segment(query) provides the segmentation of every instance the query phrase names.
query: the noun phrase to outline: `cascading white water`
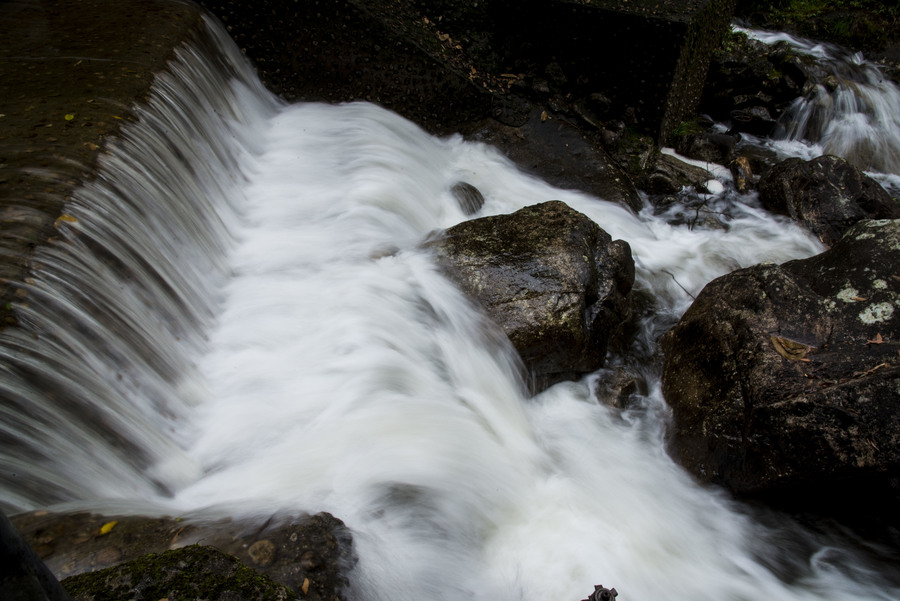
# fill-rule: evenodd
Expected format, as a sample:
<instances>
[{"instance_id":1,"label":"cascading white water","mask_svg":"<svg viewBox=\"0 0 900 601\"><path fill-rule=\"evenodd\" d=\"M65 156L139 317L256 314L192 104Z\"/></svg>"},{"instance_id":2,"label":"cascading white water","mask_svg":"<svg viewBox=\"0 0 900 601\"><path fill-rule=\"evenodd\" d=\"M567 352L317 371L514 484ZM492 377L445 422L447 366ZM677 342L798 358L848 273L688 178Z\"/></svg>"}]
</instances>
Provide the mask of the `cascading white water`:
<instances>
[{"instance_id":1,"label":"cascading white water","mask_svg":"<svg viewBox=\"0 0 900 601\"><path fill-rule=\"evenodd\" d=\"M899 585L826 535L815 535L778 518L771 525L719 492L696 485L665 453L662 439L667 414L653 363L640 364L650 392L624 413L597 402L593 378L556 385L533 399L525 396L514 355L418 247L430 232L465 220L450 190L461 179L477 187L487 199L479 215L505 213L549 199L561 199L631 245L637 266L637 293L651 300L640 344L650 348L708 280L741 266L808 256L822 248L799 228L724 193L717 201L730 216L727 229L680 228L580 193L560 190L519 172L495 150L457 138L435 139L394 114L369 104L279 106L249 77L229 41L221 39L229 70L202 76L216 93L186 97L176 89L180 69L203 65L204 57L182 51L177 68L157 84L157 100L106 164L108 190L121 196L114 203L102 183L84 190L70 212L77 218L66 246L48 252L21 315L39 343L3 339L4 358L81 400L70 416L44 393L2 373L5 412L19 420L29 413L46 416L33 425L11 421L16 442L3 455L3 503L24 510L62 497L88 505L152 498L160 511L266 517L274 511L331 511L351 527L359 562L351 576L353 598L370 601L435 599L578 600L600 583L617 587L624 600L887 599L900 596ZM166 188L150 154L165 154L151 132L160 119L180 141L169 144L173 168L187 155L193 175ZM55 446L34 469L58 494L30 493L8 472L33 469L19 459L47 441ZM139 462L101 438L112 433L149 455ZM129 181L114 168L140 156L143 183ZM107 249L116 268L95 263L95 249ZM69 281L61 273L74 268L84 280ZM95 429L97 419L116 421Z\"/></svg>"},{"instance_id":2,"label":"cascading white water","mask_svg":"<svg viewBox=\"0 0 900 601\"><path fill-rule=\"evenodd\" d=\"M766 43L787 42L799 52L815 57L830 76L804 96L798 97L780 120L785 129L780 138L788 143L801 142L797 148L803 156L829 154L842 157L863 170L900 176L900 88L875 66L865 61L860 53L851 54L840 48L827 44L809 41L782 33L748 30L742 31Z\"/></svg>"},{"instance_id":3,"label":"cascading white water","mask_svg":"<svg viewBox=\"0 0 900 601\"><path fill-rule=\"evenodd\" d=\"M246 162L256 132L276 106L224 33L211 27L190 46L180 48L168 71L158 77L146 106L136 108L137 123L130 125L101 158L98 178L73 194L65 216L57 221L60 242L42 247L34 255L35 274L21 285L28 299L15 308L21 326L0 332L0 396L3 419L0 423L0 507L16 509L69 499L156 495L166 478L154 475L153 464L181 451L172 425L187 408L178 387L190 361L199 351L206 328L214 321L218 288L227 274L226 252L232 245L235 211L242 207Z\"/></svg>"}]
</instances>

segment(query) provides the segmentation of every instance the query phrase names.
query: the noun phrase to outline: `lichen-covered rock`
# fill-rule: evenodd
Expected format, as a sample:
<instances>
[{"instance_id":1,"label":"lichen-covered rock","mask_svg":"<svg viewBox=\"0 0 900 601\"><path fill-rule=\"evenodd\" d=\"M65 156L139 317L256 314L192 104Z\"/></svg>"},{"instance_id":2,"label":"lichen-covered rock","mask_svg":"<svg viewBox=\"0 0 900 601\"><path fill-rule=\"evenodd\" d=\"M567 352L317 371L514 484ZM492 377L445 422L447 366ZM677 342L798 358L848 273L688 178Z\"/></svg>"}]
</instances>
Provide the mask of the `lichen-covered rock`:
<instances>
[{"instance_id":1,"label":"lichen-covered rock","mask_svg":"<svg viewBox=\"0 0 900 601\"><path fill-rule=\"evenodd\" d=\"M878 183L842 158L825 155L809 161L793 158L783 161L764 174L759 183L760 200L768 210L789 216L804 225L826 245L831 246L854 224L863 219L900 219L900 207Z\"/></svg>"},{"instance_id":2,"label":"lichen-covered rock","mask_svg":"<svg viewBox=\"0 0 900 601\"><path fill-rule=\"evenodd\" d=\"M900 277L895 271L900 262L900 220L859 222L830 250L818 256L781 265L764 264L733 272L708 284L676 326L661 341L665 356L663 390L674 415L670 447L675 458L703 481L721 483L738 494L763 496L777 502L801 498L832 511L865 505L870 512L892 513L900 493Z\"/></svg>"},{"instance_id":3,"label":"lichen-covered rock","mask_svg":"<svg viewBox=\"0 0 900 601\"><path fill-rule=\"evenodd\" d=\"M299 594L285 586L276 583L241 563L238 559L207 546L194 545L158 554L150 554L116 566L67 578L62 584L75 601L138 601L167 599L174 601L202 599L210 601L293 601L300 598Z\"/></svg>"},{"instance_id":4,"label":"lichen-covered rock","mask_svg":"<svg viewBox=\"0 0 900 601\"><path fill-rule=\"evenodd\" d=\"M619 333L630 314L630 293L634 279L634 265L628 243L615 241L593 221L558 200L521 209L513 214L488 217L464 222L447 230L444 235L427 245L434 250L438 262L469 296L476 300L508 337L533 375L537 390L561 380L574 378L602 367L609 341Z\"/></svg>"}]
</instances>

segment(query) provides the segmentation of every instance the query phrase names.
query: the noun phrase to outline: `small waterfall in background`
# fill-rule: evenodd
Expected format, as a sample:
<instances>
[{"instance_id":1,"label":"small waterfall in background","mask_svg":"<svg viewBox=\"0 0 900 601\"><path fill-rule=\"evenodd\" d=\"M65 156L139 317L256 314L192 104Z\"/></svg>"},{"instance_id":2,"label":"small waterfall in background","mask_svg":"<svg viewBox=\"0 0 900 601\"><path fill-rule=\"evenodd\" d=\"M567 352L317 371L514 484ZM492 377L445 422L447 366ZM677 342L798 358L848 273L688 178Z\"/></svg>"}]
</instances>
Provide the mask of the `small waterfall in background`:
<instances>
[{"instance_id":1,"label":"small waterfall in background","mask_svg":"<svg viewBox=\"0 0 900 601\"><path fill-rule=\"evenodd\" d=\"M797 51L815 58L828 75L804 96L798 97L780 119L783 129L771 143L782 153L808 159L824 154L836 155L844 158L861 170L870 172L888 186L900 188L900 88L874 65L865 61L861 53L852 53L833 45L796 38L787 34L743 29L745 33L767 44L784 41Z\"/></svg>"},{"instance_id":2,"label":"small waterfall in background","mask_svg":"<svg viewBox=\"0 0 900 601\"><path fill-rule=\"evenodd\" d=\"M900 597L896 573L837 535L807 530L784 517L765 516L711 488L697 486L667 455L662 441L667 417L656 365L643 354L611 360L635 363L648 383L647 393L625 412L598 403L594 393L596 377L560 384L528 399L510 346L487 335L481 317L418 247L431 232L465 220L451 190L464 180L486 197L478 216L505 213L550 199L563 200L633 247L637 293L651 300L640 339L650 349L708 281L739 267L810 256L823 250L802 228L723 192L729 227L711 229L674 225L574 191L559 190L520 172L496 150L455 137L433 138L403 118L370 104L282 106L263 90L230 40L211 22L208 43L187 45L156 83L151 100L103 160L100 178L77 192L59 225L59 242L42 250L16 314L23 326L0 333L3 430L0 439L0 503L15 511L61 502L90 509L114 502L133 511L268 518L274 512L330 511L349 525L360 561L351 574L351 598L369 601L486 599L578 601L602 582L630 600L886 600Z\"/></svg>"}]
</instances>

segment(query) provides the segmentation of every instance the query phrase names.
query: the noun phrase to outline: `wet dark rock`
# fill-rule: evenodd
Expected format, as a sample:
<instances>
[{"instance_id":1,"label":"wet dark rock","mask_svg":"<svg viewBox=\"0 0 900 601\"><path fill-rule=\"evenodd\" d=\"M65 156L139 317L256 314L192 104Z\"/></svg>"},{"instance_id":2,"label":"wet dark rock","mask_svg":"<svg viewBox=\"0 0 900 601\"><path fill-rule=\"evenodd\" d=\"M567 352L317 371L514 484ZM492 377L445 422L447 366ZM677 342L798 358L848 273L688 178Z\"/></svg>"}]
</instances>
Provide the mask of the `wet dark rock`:
<instances>
[{"instance_id":1,"label":"wet dark rock","mask_svg":"<svg viewBox=\"0 0 900 601\"><path fill-rule=\"evenodd\" d=\"M732 0L657 2L653 0L594 0L587 2L572 0L494 0L493 42L504 68L513 73L540 73L552 94L582 98L602 94L620 114L608 118L621 118L629 108L636 131L664 141L677 124L695 112L702 91L710 56L730 22L733 6Z\"/></svg>"},{"instance_id":2,"label":"wet dark rock","mask_svg":"<svg viewBox=\"0 0 900 601\"><path fill-rule=\"evenodd\" d=\"M773 132L777 124L776 119L772 117L767 107L763 106L751 106L751 107L732 110L730 113L731 122L735 130L762 137L767 137Z\"/></svg>"},{"instance_id":3,"label":"wet dark rock","mask_svg":"<svg viewBox=\"0 0 900 601\"><path fill-rule=\"evenodd\" d=\"M62 583L75 601L137 601L171 599L207 599L221 601L293 601L301 598L300 594L283 585L278 584L241 563L238 559L207 546L193 545L157 554L149 554L138 559L105 569L68 578Z\"/></svg>"},{"instance_id":4,"label":"wet dark rock","mask_svg":"<svg viewBox=\"0 0 900 601\"><path fill-rule=\"evenodd\" d=\"M795 52L785 43L779 43L771 46L749 38L744 33L731 33L726 36L725 44L713 54L699 110L711 116L717 121L730 124L733 131L743 132L761 136L768 135L774 129L778 119L785 111L793 100L805 93L826 76L825 72L812 58Z\"/></svg>"},{"instance_id":5,"label":"wet dark rock","mask_svg":"<svg viewBox=\"0 0 900 601\"><path fill-rule=\"evenodd\" d=\"M900 280L895 271L900 262L900 220L883 220L858 222L831 250L817 256L780 265L764 264L736 271L708 284L676 326L660 340L665 356L663 391L675 417L670 435L672 455L701 481L719 483L738 494L759 497L778 505L837 514L861 510L875 517L893 516L900 494L900 365Z\"/></svg>"},{"instance_id":6,"label":"wet dark rock","mask_svg":"<svg viewBox=\"0 0 900 601\"><path fill-rule=\"evenodd\" d=\"M740 139L738 135L709 131L704 131L696 133L690 133L676 139L675 150L680 154L692 159L722 165L727 165L733 157L735 146Z\"/></svg>"},{"instance_id":7,"label":"wet dark rock","mask_svg":"<svg viewBox=\"0 0 900 601\"><path fill-rule=\"evenodd\" d=\"M537 391L561 380L576 378L603 366L608 345L616 340L631 312L630 294L634 279L634 266L628 243L615 241L593 221L558 200L521 209L515 213L472 220L450 228L438 239L429 243L437 261L468 295L476 301L508 337L533 376Z\"/></svg>"},{"instance_id":8,"label":"wet dark rock","mask_svg":"<svg viewBox=\"0 0 900 601\"><path fill-rule=\"evenodd\" d=\"M835 243L849 227L863 219L887 219L900 218L900 207L877 182L843 159L833 156L822 156L810 161L793 158L783 161L764 174L759 183L760 200L768 210L789 216L805 226L825 244L829 246Z\"/></svg>"},{"instance_id":9,"label":"wet dark rock","mask_svg":"<svg viewBox=\"0 0 900 601\"><path fill-rule=\"evenodd\" d=\"M836 43L865 53L867 57L876 57L896 60L900 55L900 32L897 27L898 8L896 3L871 0L851 2L773 2L769 0L738 0L736 14L760 28L790 32L804 37Z\"/></svg>"},{"instance_id":10,"label":"wet dark rock","mask_svg":"<svg viewBox=\"0 0 900 601\"><path fill-rule=\"evenodd\" d=\"M584 130L567 117L536 108L520 127L510 127L493 120L484 121L472 130L469 137L498 147L523 169L541 177L557 187L582 190L603 199L623 205L637 212L642 208L642 203L631 179L603 149L598 133Z\"/></svg>"},{"instance_id":11,"label":"wet dark rock","mask_svg":"<svg viewBox=\"0 0 900 601\"><path fill-rule=\"evenodd\" d=\"M275 560L277 553L275 546L269 539L263 539L252 544L248 549L248 554L254 565L263 566L271 565Z\"/></svg>"},{"instance_id":12,"label":"wet dark rock","mask_svg":"<svg viewBox=\"0 0 900 601\"><path fill-rule=\"evenodd\" d=\"M742 194L746 194L755 188L755 177L748 158L744 156L739 156L729 163L729 169L732 175L734 186L737 191Z\"/></svg>"},{"instance_id":13,"label":"wet dark rock","mask_svg":"<svg viewBox=\"0 0 900 601\"><path fill-rule=\"evenodd\" d=\"M470 216L479 211L483 205L485 200L480 191L474 186L466 182L458 182L452 187L451 192L465 215Z\"/></svg>"},{"instance_id":14,"label":"wet dark rock","mask_svg":"<svg viewBox=\"0 0 900 601\"><path fill-rule=\"evenodd\" d=\"M600 402L618 409L625 409L630 405L636 394L645 392L645 382L639 373L635 370L625 366L618 366L599 370L595 375L597 379L594 388L594 394Z\"/></svg>"},{"instance_id":15,"label":"wet dark rock","mask_svg":"<svg viewBox=\"0 0 900 601\"><path fill-rule=\"evenodd\" d=\"M86 513L58 514L41 511L14 516L12 520L29 544L46 549L42 559L59 579L108 568L121 562L130 562L151 553L158 554L176 548L200 543L232 556L274 581L297 592L305 590L303 598L312 601L331 601L342 598L346 582L345 575L355 562L350 533L341 521L326 513L290 518L275 516L264 524L230 520L208 521L164 517L114 516Z\"/></svg>"},{"instance_id":16,"label":"wet dark rock","mask_svg":"<svg viewBox=\"0 0 900 601\"><path fill-rule=\"evenodd\" d=\"M669 195L679 193L685 186L689 186L701 193L708 193L705 184L715 177L707 170L687 163L669 154L659 154L653 167L649 169L640 184L640 188L652 195Z\"/></svg>"}]
</instances>

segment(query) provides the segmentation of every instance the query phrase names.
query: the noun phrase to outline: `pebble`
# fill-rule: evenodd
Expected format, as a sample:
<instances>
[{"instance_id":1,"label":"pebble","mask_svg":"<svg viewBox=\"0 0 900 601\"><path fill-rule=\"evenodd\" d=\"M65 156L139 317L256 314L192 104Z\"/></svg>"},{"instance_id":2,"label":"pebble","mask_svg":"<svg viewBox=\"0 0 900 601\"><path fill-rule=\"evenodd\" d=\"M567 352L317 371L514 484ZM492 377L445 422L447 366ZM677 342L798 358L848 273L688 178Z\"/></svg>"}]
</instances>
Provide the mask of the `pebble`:
<instances>
[{"instance_id":1,"label":"pebble","mask_svg":"<svg viewBox=\"0 0 900 601\"><path fill-rule=\"evenodd\" d=\"M263 566L271 565L274 561L276 556L276 547L269 539L264 539L252 544L248 550L251 559L256 565Z\"/></svg>"}]
</instances>

